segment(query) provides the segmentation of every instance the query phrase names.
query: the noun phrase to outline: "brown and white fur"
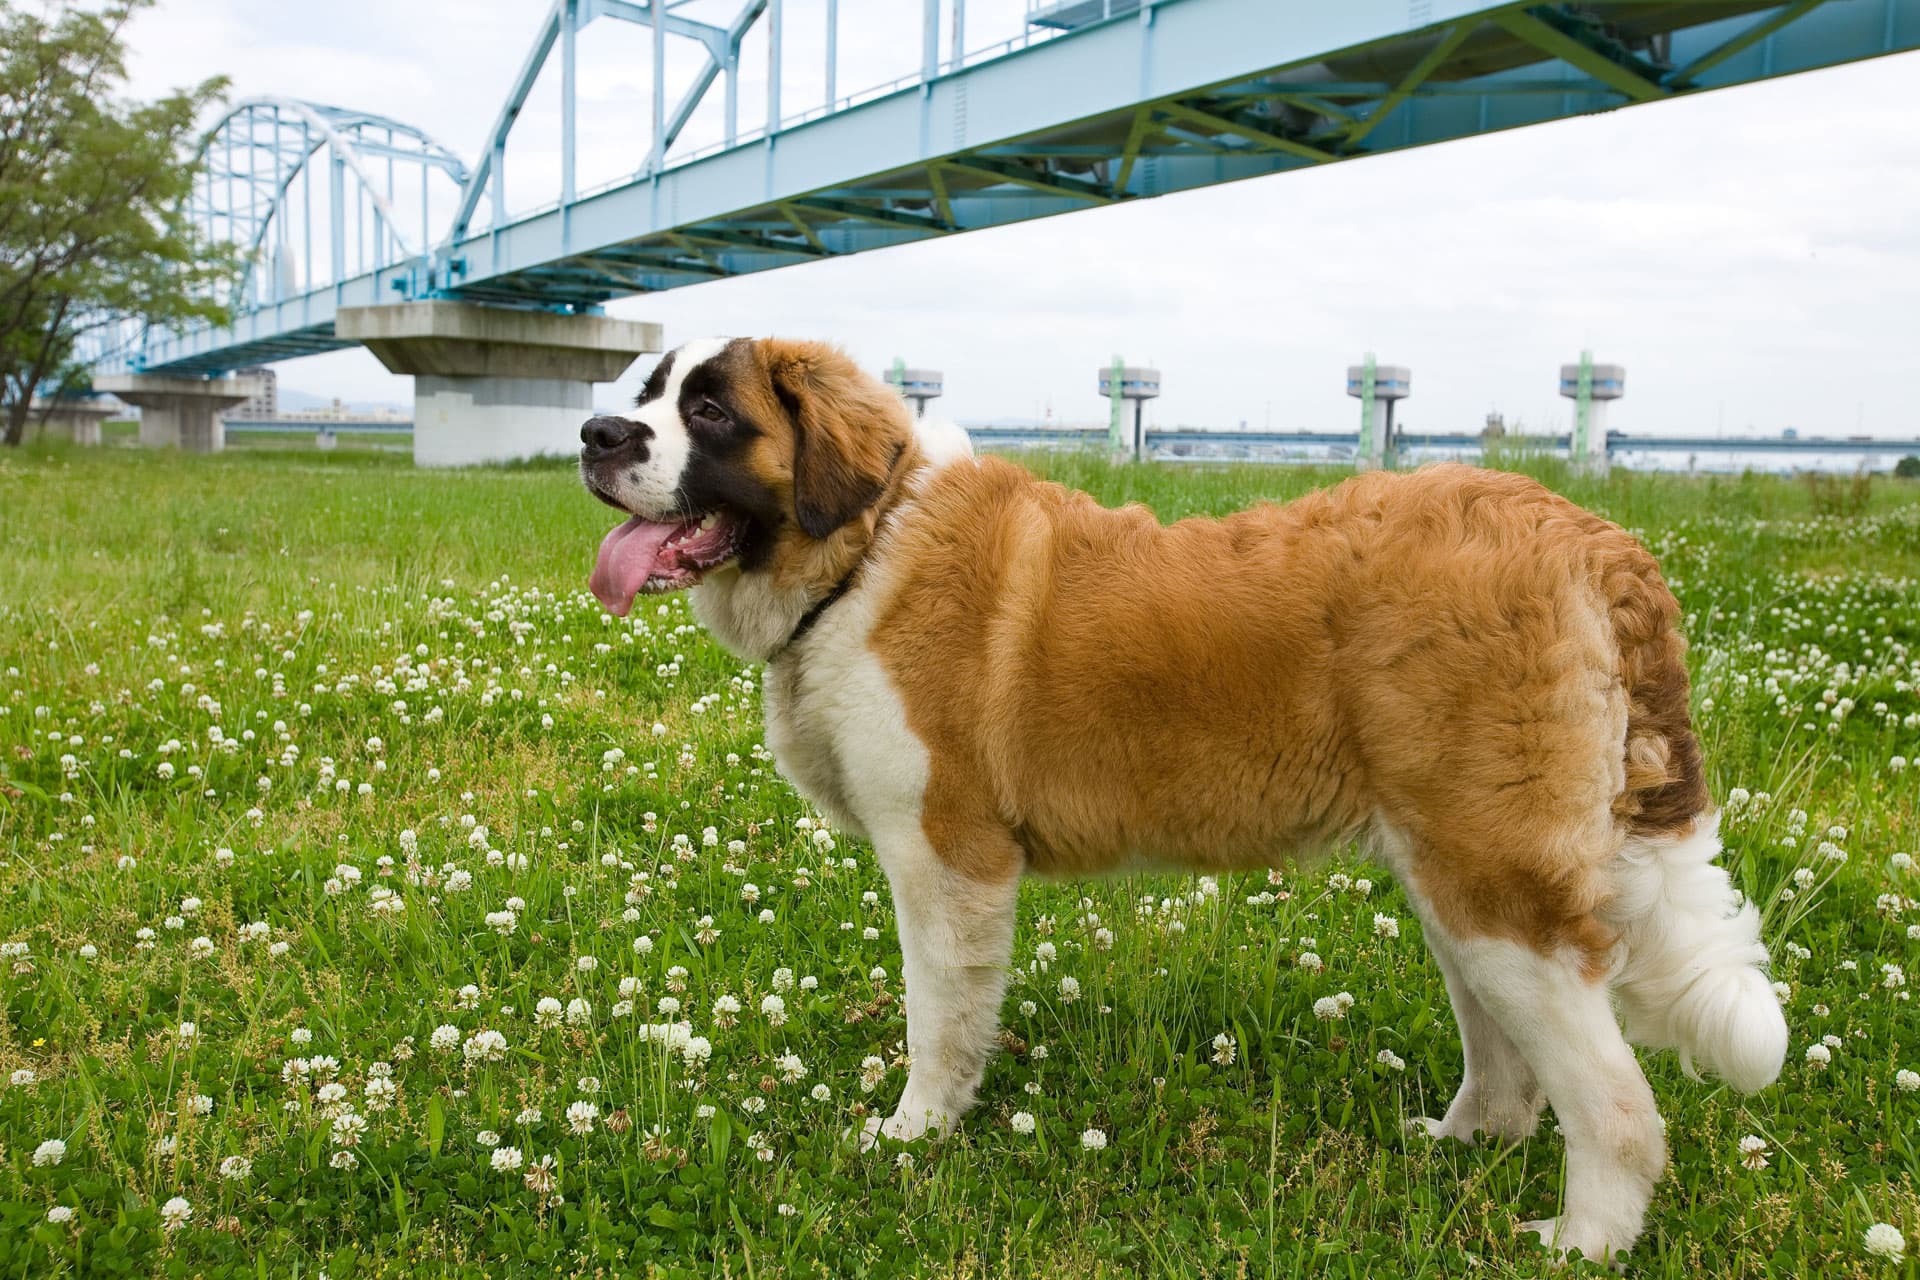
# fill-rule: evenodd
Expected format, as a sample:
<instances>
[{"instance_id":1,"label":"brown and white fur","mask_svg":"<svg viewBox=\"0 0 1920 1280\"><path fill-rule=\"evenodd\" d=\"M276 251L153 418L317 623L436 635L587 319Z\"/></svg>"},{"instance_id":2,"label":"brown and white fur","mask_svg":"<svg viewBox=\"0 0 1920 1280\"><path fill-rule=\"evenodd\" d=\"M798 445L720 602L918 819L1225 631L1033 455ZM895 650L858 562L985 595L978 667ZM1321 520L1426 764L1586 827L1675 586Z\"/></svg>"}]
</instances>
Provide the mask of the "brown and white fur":
<instances>
[{"instance_id":1,"label":"brown and white fur","mask_svg":"<svg viewBox=\"0 0 1920 1280\"><path fill-rule=\"evenodd\" d=\"M665 361L633 413L588 424L582 474L592 491L620 509L665 521L717 513L735 548L692 589L695 616L741 658L764 662L767 736L784 774L837 825L870 838L893 889L905 969L911 1072L896 1112L867 1130L905 1141L955 1125L973 1103L998 1026L1021 874L1080 875L1149 861L1211 870L1265 867L1358 837L1392 868L1411 900L1444 976L1464 1042L1465 1078L1433 1135L1523 1140L1551 1101L1567 1145L1566 1203L1559 1219L1523 1224L1555 1248L1601 1259L1633 1246L1666 1157L1661 1118L1625 1034L1752 1092L1776 1078L1788 1043L1755 913L1714 860L1721 847L1690 716L1677 606L1650 554L1626 533L1523 477L1456 466L1364 475L1288 504L1163 526L1141 506L1112 510L915 423L895 394L831 347L807 342L706 340Z\"/></svg>"}]
</instances>

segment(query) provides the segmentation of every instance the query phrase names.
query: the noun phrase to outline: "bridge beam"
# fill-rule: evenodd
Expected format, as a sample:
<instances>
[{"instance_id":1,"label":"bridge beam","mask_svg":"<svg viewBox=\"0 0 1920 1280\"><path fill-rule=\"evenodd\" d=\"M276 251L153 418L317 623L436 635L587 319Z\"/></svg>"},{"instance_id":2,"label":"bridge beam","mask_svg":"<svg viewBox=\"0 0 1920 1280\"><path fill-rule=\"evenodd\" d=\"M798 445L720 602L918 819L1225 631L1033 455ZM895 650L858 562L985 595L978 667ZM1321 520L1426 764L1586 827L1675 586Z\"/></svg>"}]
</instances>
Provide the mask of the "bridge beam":
<instances>
[{"instance_id":1,"label":"bridge beam","mask_svg":"<svg viewBox=\"0 0 1920 1280\"><path fill-rule=\"evenodd\" d=\"M335 322L335 335L360 341L392 372L414 376L414 460L421 466L458 466L571 452L577 445L579 427L593 414L592 385L616 380L639 354L662 350L660 325L591 315L571 315L438 300L340 309Z\"/></svg>"},{"instance_id":2,"label":"bridge beam","mask_svg":"<svg viewBox=\"0 0 1920 1280\"><path fill-rule=\"evenodd\" d=\"M185 376L138 373L95 377L94 390L109 393L142 409L138 443L145 447L177 447L189 453L212 453L224 450L225 428L218 414L265 392L264 379L232 375L210 379Z\"/></svg>"}]
</instances>

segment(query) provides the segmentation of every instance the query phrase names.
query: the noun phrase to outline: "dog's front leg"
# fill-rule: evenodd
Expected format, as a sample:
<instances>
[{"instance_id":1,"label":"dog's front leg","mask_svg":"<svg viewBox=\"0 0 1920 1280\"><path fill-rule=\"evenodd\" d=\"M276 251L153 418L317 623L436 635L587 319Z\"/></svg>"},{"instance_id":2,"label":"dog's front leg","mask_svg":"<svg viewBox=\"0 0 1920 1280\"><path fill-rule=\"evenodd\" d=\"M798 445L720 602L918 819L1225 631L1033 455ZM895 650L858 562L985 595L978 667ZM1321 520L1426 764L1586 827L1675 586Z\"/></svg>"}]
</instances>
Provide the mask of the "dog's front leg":
<instances>
[{"instance_id":1,"label":"dog's front leg","mask_svg":"<svg viewBox=\"0 0 1920 1280\"><path fill-rule=\"evenodd\" d=\"M921 823L874 831L875 847L892 889L904 963L910 1072L900 1104L891 1118L868 1120L862 1145L870 1145L876 1132L904 1141L951 1129L972 1105L997 1033L1011 950L1021 855L1009 836L1001 830L966 830L930 824L942 844L938 849Z\"/></svg>"}]
</instances>

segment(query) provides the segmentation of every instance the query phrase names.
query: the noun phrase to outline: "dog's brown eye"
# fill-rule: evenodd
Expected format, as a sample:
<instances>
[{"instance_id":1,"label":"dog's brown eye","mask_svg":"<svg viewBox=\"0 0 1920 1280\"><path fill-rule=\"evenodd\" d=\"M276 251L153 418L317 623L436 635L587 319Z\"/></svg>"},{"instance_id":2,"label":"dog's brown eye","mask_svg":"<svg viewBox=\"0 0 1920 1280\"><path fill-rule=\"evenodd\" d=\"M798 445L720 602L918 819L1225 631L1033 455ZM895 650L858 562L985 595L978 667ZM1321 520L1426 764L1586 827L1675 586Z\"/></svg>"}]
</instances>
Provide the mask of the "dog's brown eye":
<instances>
[{"instance_id":1,"label":"dog's brown eye","mask_svg":"<svg viewBox=\"0 0 1920 1280\"><path fill-rule=\"evenodd\" d=\"M724 415L711 400L701 402L694 412L695 418L705 421L714 422L724 421Z\"/></svg>"}]
</instances>

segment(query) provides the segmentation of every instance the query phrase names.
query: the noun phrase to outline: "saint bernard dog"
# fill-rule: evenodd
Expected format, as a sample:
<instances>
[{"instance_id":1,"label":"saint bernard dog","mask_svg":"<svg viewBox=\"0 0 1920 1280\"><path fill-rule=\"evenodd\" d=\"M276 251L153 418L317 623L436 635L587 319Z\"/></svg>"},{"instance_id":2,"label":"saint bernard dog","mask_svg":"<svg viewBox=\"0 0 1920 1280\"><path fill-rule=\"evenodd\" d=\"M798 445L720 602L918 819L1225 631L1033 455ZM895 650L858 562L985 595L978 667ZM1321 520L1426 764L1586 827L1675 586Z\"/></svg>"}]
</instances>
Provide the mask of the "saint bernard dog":
<instances>
[{"instance_id":1,"label":"saint bernard dog","mask_svg":"<svg viewBox=\"0 0 1920 1280\"><path fill-rule=\"evenodd\" d=\"M907 1140L952 1128L971 1107L996 1037L1022 874L1074 876L1151 863L1218 871L1269 866L1357 839L1397 875L1442 972L1464 1043L1464 1078L1443 1117L1418 1122L1435 1137L1527 1139L1551 1102L1567 1147L1563 1214L1523 1225L1553 1248L1599 1260L1633 1247L1666 1156L1662 1121L1629 1039L1753 1092L1776 1079L1788 1042L1754 908L1731 886L1692 724L1677 605L1650 554L1624 531L1523 477L1453 465L1366 474L1287 504L1164 525L1139 505L1112 510L914 420L898 395L832 346L807 341L709 339L684 345L658 363L631 414L595 417L582 429L581 477L593 495L629 516L601 544L590 587L610 612L625 616L637 595L690 588L694 615L737 657L763 664L767 739L785 776L836 825L869 839L891 885L904 961L910 1073L896 1111L860 1136Z\"/></svg>"}]
</instances>

